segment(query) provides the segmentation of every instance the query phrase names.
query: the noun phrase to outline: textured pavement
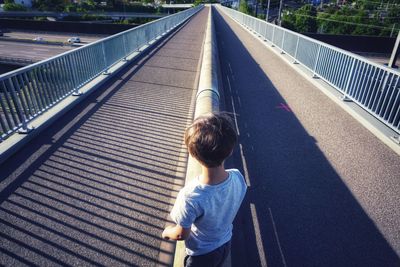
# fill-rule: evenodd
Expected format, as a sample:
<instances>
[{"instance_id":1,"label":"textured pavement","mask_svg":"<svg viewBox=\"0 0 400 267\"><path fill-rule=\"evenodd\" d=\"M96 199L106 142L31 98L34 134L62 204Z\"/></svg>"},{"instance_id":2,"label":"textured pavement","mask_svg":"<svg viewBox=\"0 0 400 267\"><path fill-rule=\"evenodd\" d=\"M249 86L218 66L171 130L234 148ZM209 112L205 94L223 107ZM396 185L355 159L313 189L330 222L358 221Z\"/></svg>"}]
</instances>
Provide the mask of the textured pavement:
<instances>
[{"instance_id":1,"label":"textured pavement","mask_svg":"<svg viewBox=\"0 0 400 267\"><path fill-rule=\"evenodd\" d=\"M11 266L35 265L44 266L74 265L79 266L156 266L159 262L161 236L171 204L171 195L177 194L173 187L184 183L187 156L183 149L183 133L193 114L192 101L197 87L196 78L208 13L207 7L188 22L186 26L171 35L148 54L132 65L64 116L32 142L0 166L0 265ZM163 253L172 255L174 251L163 251Z\"/></svg>"},{"instance_id":2,"label":"textured pavement","mask_svg":"<svg viewBox=\"0 0 400 267\"><path fill-rule=\"evenodd\" d=\"M227 167L237 166L243 171L250 186L245 201L235 222L232 255L233 266L358 266L400 266L400 157L387 147L343 110L230 18L216 14L215 19L224 89L226 110L236 112L240 144L233 156L227 163Z\"/></svg>"}]
</instances>

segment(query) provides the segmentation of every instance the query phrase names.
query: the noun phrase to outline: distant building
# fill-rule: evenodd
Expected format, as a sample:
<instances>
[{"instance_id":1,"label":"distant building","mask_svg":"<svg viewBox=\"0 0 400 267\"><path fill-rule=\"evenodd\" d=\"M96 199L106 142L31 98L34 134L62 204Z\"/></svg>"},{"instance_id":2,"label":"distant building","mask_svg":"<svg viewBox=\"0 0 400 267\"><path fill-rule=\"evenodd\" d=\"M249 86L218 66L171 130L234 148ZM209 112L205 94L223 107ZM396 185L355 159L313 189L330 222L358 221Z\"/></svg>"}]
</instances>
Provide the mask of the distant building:
<instances>
[{"instance_id":1,"label":"distant building","mask_svg":"<svg viewBox=\"0 0 400 267\"><path fill-rule=\"evenodd\" d=\"M32 6L32 0L15 0L14 1L16 4L20 4L28 8L31 8Z\"/></svg>"}]
</instances>

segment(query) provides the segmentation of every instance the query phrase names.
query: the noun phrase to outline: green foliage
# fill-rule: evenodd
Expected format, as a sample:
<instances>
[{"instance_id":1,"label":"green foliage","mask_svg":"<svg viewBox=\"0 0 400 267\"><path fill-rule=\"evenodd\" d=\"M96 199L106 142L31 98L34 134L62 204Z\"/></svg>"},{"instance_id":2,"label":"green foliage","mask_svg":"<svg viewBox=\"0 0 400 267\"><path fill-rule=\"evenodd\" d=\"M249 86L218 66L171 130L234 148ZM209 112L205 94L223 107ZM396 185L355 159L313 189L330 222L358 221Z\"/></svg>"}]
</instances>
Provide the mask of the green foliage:
<instances>
[{"instance_id":1,"label":"green foliage","mask_svg":"<svg viewBox=\"0 0 400 267\"><path fill-rule=\"evenodd\" d=\"M71 3L67 5L66 5L64 9L65 12L77 12L77 5Z\"/></svg>"},{"instance_id":2,"label":"green foliage","mask_svg":"<svg viewBox=\"0 0 400 267\"><path fill-rule=\"evenodd\" d=\"M316 32L317 28L316 15L317 12L315 7L311 5L306 5L298 9L295 13L295 26L298 31L303 32L307 32L312 33Z\"/></svg>"},{"instance_id":3,"label":"green foliage","mask_svg":"<svg viewBox=\"0 0 400 267\"><path fill-rule=\"evenodd\" d=\"M34 1L34 7L41 11L55 11L60 12L64 11L64 9L65 5L63 0L36 0L38 1Z\"/></svg>"},{"instance_id":4,"label":"green foliage","mask_svg":"<svg viewBox=\"0 0 400 267\"><path fill-rule=\"evenodd\" d=\"M293 12L289 11L284 12L282 19L282 26L286 28L300 32L304 32L313 33L317 31L317 21L316 17L317 11L315 7L311 5L305 5L297 10Z\"/></svg>"},{"instance_id":5,"label":"green foliage","mask_svg":"<svg viewBox=\"0 0 400 267\"><path fill-rule=\"evenodd\" d=\"M283 11L282 24L283 27L299 32L316 32L328 34L336 34L385 36L389 36L393 30L394 34L400 29L400 4L395 5L392 2L390 6L383 4L382 7L376 5L377 2L373 2L368 0L361 0L355 4L349 3L348 5L340 6L331 5L317 11L309 5L304 6L296 11L290 10ZM400 2L399 0L394 1Z\"/></svg>"},{"instance_id":6,"label":"green foliage","mask_svg":"<svg viewBox=\"0 0 400 267\"><path fill-rule=\"evenodd\" d=\"M239 11L245 14L250 14L251 12L249 5L248 5L246 0L240 0L239 9Z\"/></svg>"},{"instance_id":7,"label":"green foliage","mask_svg":"<svg viewBox=\"0 0 400 267\"><path fill-rule=\"evenodd\" d=\"M20 4L12 3L5 3L3 6L3 10L6 11L25 11L27 10L26 7Z\"/></svg>"},{"instance_id":8,"label":"green foliage","mask_svg":"<svg viewBox=\"0 0 400 267\"><path fill-rule=\"evenodd\" d=\"M282 27L295 31L297 31L295 24L295 18L294 14L290 11L285 11L282 17L282 21L281 23Z\"/></svg>"},{"instance_id":9,"label":"green foliage","mask_svg":"<svg viewBox=\"0 0 400 267\"><path fill-rule=\"evenodd\" d=\"M194 6L198 6L198 5L202 4L202 0L195 0L193 4Z\"/></svg>"}]
</instances>

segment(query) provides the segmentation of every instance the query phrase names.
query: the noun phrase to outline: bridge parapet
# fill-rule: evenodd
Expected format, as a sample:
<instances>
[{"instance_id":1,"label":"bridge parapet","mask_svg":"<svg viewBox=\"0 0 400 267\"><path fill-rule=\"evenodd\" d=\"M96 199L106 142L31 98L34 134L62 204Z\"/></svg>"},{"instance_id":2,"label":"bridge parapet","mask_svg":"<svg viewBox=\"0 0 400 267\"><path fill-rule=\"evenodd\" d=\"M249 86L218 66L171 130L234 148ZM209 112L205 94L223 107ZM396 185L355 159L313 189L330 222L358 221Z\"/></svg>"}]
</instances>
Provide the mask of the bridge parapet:
<instances>
[{"instance_id":1,"label":"bridge parapet","mask_svg":"<svg viewBox=\"0 0 400 267\"><path fill-rule=\"evenodd\" d=\"M0 142L17 132L26 133L30 131L29 123L36 118L71 95L80 95L80 89L102 74L107 74L109 69L119 62L126 60L128 56L141 50L185 21L200 10L202 6L183 11L114 35L74 50L2 75L0 77Z\"/></svg>"},{"instance_id":2,"label":"bridge parapet","mask_svg":"<svg viewBox=\"0 0 400 267\"><path fill-rule=\"evenodd\" d=\"M343 95L343 99L353 101L395 132L400 135L400 72L382 65L372 62L362 57L344 50L313 39L303 35L286 29L226 7L221 6L219 8L239 23L254 32L262 38L281 50L281 52L290 56L294 61L294 63L299 63L312 72L314 77L318 77L326 82L337 90Z\"/></svg>"}]
</instances>

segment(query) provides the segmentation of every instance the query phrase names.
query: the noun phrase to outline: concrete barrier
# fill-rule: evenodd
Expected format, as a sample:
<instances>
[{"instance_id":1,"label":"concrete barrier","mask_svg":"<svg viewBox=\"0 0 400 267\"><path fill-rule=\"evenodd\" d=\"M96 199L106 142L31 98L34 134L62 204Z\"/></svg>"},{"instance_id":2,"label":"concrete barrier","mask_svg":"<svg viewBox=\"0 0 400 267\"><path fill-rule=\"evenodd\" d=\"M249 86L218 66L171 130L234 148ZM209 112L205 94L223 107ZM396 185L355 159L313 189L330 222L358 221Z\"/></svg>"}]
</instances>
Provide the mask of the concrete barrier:
<instances>
[{"instance_id":1,"label":"concrete barrier","mask_svg":"<svg viewBox=\"0 0 400 267\"><path fill-rule=\"evenodd\" d=\"M196 105L194 119L202 115L213 112L219 111L219 104L220 98L218 76L218 71L219 67L217 43L213 19L212 17L213 9L210 5L210 8L203 49L202 65L201 65L198 89L196 97ZM185 184L186 184L196 177L201 174L201 165L189 155ZM178 241L175 252L174 267L182 267L185 255L185 247L183 241ZM229 259L226 266L230 266L230 257Z\"/></svg>"}]
</instances>

